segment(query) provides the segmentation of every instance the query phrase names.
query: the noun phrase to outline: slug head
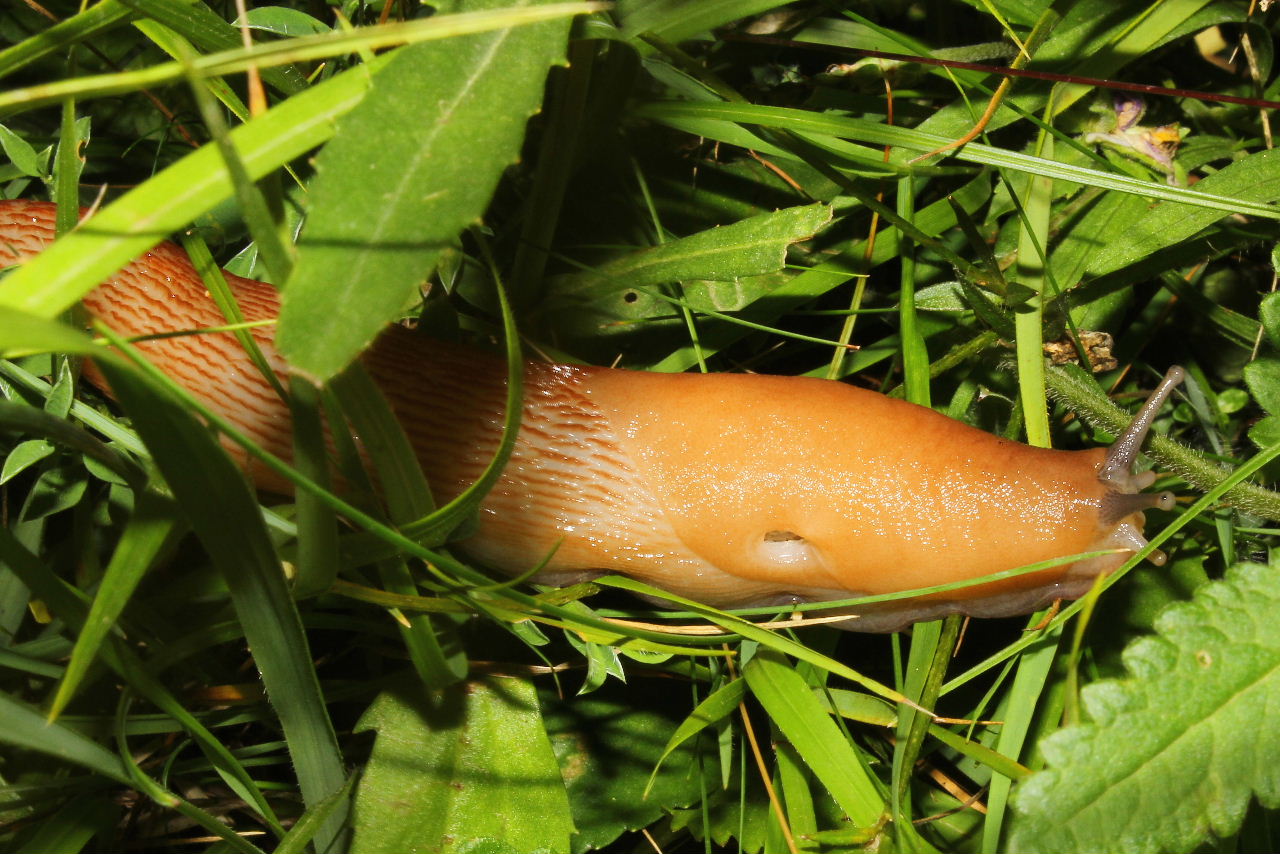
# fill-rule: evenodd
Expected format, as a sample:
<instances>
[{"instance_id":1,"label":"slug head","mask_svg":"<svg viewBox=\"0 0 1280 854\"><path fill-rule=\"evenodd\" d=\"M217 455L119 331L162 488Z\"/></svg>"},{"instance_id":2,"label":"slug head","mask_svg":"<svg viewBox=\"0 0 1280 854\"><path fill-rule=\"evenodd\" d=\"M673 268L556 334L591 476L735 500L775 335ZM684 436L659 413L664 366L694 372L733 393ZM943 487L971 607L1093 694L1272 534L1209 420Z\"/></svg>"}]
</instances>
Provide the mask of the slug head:
<instances>
[{"instance_id":1,"label":"slug head","mask_svg":"<svg viewBox=\"0 0 1280 854\"><path fill-rule=\"evenodd\" d=\"M1107 542L1118 547L1140 549L1148 544L1142 535L1143 511L1150 509L1173 509L1176 497L1169 491L1147 494L1140 492L1154 482L1155 474L1151 471L1134 474L1132 468L1142 445L1157 414L1174 390L1185 378L1185 370L1179 366L1173 366L1114 444L1109 449L1096 477L1107 488L1100 511L1100 521L1105 527L1115 526ZM1163 565L1167 559L1164 553L1156 550L1149 558L1155 565Z\"/></svg>"}]
</instances>

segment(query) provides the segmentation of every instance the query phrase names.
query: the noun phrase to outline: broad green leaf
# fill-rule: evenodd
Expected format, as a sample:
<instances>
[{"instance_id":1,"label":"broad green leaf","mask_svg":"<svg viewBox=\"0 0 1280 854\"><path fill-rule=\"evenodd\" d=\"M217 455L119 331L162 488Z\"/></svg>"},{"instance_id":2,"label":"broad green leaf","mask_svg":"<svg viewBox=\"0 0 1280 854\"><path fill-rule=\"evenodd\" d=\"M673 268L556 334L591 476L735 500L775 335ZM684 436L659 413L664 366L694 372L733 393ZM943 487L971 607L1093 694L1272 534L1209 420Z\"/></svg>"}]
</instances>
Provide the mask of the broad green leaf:
<instances>
[{"instance_id":1,"label":"broad green leaf","mask_svg":"<svg viewBox=\"0 0 1280 854\"><path fill-rule=\"evenodd\" d=\"M1141 197L1122 193L1108 193L1091 206L1084 215L1071 222L1065 234L1052 251L1050 266L1058 286L1063 289L1073 288L1082 278L1099 249L1098 235L1122 235L1130 224L1145 213L1150 203ZM1080 329L1114 329L1114 322L1109 322L1116 310L1131 299L1131 289L1118 289L1102 299L1072 306L1072 318Z\"/></svg>"},{"instance_id":2,"label":"broad green leaf","mask_svg":"<svg viewBox=\"0 0 1280 854\"><path fill-rule=\"evenodd\" d=\"M657 246L636 251L587 271L563 278L556 283L554 292L560 296L583 295L589 298L616 296L631 288L684 280L710 280L727 282L780 270L785 262L787 249L794 243L811 238L832 219L831 209L827 205L813 204L758 215L733 224L714 228Z\"/></svg>"},{"instance_id":3,"label":"broad green leaf","mask_svg":"<svg viewBox=\"0 0 1280 854\"><path fill-rule=\"evenodd\" d=\"M28 468L53 454L55 450L54 445L43 439L32 439L21 442L13 448L5 458L3 465L0 469L0 486ZM4 409L0 409L0 426L6 426L3 419ZM7 406L16 406L11 403Z\"/></svg>"},{"instance_id":4,"label":"broad green leaf","mask_svg":"<svg viewBox=\"0 0 1280 854\"><path fill-rule=\"evenodd\" d=\"M592 269L551 281L541 312L562 334L592 336L617 328L626 330L618 321L632 321L659 316L670 316L675 309L654 286L683 281L681 292L689 308L695 311L736 311L760 299L783 282L764 276L784 269L788 247L795 243L810 238L831 220L831 208L818 203L753 216L733 224L712 228L666 243L632 252Z\"/></svg>"},{"instance_id":5,"label":"broad green leaf","mask_svg":"<svg viewBox=\"0 0 1280 854\"><path fill-rule=\"evenodd\" d=\"M56 418L65 418L68 414L74 398L75 384L74 376L68 360L63 360L57 369L58 373L57 379L43 405L43 410L48 414Z\"/></svg>"},{"instance_id":6,"label":"broad green leaf","mask_svg":"<svg viewBox=\"0 0 1280 854\"><path fill-rule=\"evenodd\" d=\"M752 304L742 316L758 323L769 323L830 291L848 283L857 275L896 258L897 241L889 238L895 232L891 228L882 230L869 248L865 240L853 244L838 258L824 262L794 276L769 292L769 299ZM940 200L917 212L915 220L917 227L932 237L956 225L956 213L947 200ZM704 354L712 353L747 334L750 330L744 327L723 324L704 331L701 337L701 349ZM954 200L966 211L974 212L990 198L990 181L980 176L953 193ZM683 371L697 363L692 347L686 347L658 363L652 369L667 372ZM863 260L869 250L872 254L868 260ZM859 357L872 349L865 347ZM891 354L896 356L896 346Z\"/></svg>"},{"instance_id":7,"label":"broad green leaf","mask_svg":"<svg viewBox=\"0 0 1280 854\"><path fill-rule=\"evenodd\" d=\"M567 852L573 826L563 780L543 727L536 693L530 681L512 678L456 685L428 700L420 691L380 694L357 725L357 731L377 731L376 740L355 798L353 854L436 852Z\"/></svg>"},{"instance_id":8,"label":"broad green leaf","mask_svg":"<svg viewBox=\"0 0 1280 854\"><path fill-rule=\"evenodd\" d=\"M301 11L282 6L267 6L249 9L245 20L248 28L266 31L281 36L293 37L328 32L330 28L315 18ZM239 26L239 19L232 24Z\"/></svg>"},{"instance_id":9,"label":"broad green leaf","mask_svg":"<svg viewBox=\"0 0 1280 854\"><path fill-rule=\"evenodd\" d=\"M431 271L441 251L454 243L460 231L482 215L503 171L519 154L527 119L540 107L548 68L562 62L569 21L565 19L471 35L406 48L376 74L366 100L347 117L317 160L309 215L299 243L298 262L285 289L276 344L298 372L317 382L327 380L343 369L401 311ZM536 0L526 0L521 6L540 6Z\"/></svg>"},{"instance_id":10,"label":"broad green leaf","mask_svg":"<svg viewBox=\"0 0 1280 854\"><path fill-rule=\"evenodd\" d=\"M1268 724L1266 713L1280 702L1280 629L1274 616L1280 604L1279 565L1238 564L1222 580L1198 588L1191 601L1170 606L1156 621L1156 634L1133 642L1123 654L1129 677L1096 683L1083 689L1082 698L1090 723L1063 729L1040 744L1048 767L1021 782L1015 795L1009 851L1083 851L1136 852L1192 850L1212 833L1223 839L1237 832L1252 795L1269 809L1280 805L1280 731Z\"/></svg>"},{"instance_id":11,"label":"broad green leaf","mask_svg":"<svg viewBox=\"0 0 1280 854\"><path fill-rule=\"evenodd\" d=\"M1260 448L1270 447L1280 442L1280 415L1272 415L1264 418L1255 423L1249 430L1249 438Z\"/></svg>"},{"instance_id":12,"label":"broad green leaf","mask_svg":"<svg viewBox=\"0 0 1280 854\"><path fill-rule=\"evenodd\" d=\"M604 849L623 832L649 826L672 810L694 804L719 785L719 769L702 746L688 740L658 764L672 730L671 705L679 706L689 690L653 685L647 674L634 681L644 689L625 693L619 688L605 689L587 697L560 700L543 691L545 723L569 797L577 833L573 838L573 852ZM646 779L657 769L646 786Z\"/></svg>"},{"instance_id":13,"label":"broad green leaf","mask_svg":"<svg viewBox=\"0 0 1280 854\"><path fill-rule=\"evenodd\" d=\"M24 175L39 178L45 174L40 157L32 146L8 128L0 124L0 147L13 165L19 169Z\"/></svg>"},{"instance_id":14,"label":"broad green leaf","mask_svg":"<svg viewBox=\"0 0 1280 854\"><path fill-rule=\"evenodd\" d=\"M74 467L67 461L60 465L46 469L39 476L29 493L20 513L20 518L26 521L37 519L52 515L74 507L84 497L88 484L88 477L78 465Z\"/></svg>"},{"instance_id":15,"label":"broad green leaf","mask_svg":"<svg viewBox=\"0 0 1280 854\"><path fill-rule=\"evenodd\" d=\"M135 464L85 430L66 419L32 407L0 400L0 428L34 436L39 436L82 454L86 461L95 461L126 483L139 488L144 480L143 473ZM24 468L47 455L41 452L40 440L33 439L16 446L6 460L0 478L0 484L9 479L20 467Z\"/></svg>"},{"instance_id":16,"label":"broad green leaf","mask_svg":"<svg viewBox=\"0 0 1280 854\"><path fill-rule=\"evenodd\" d=\"M568 633L567 638L572 646L586 659L587 671L576 694L580 697L593 693L605 684L609 676L625 681L625 672L622 667L617 647L612 645L584 641L572 633ZM590 609L578 601L565 605L572 610L580 610L584 613L590 613Z\"/></svg>"},{"instance_id":17,"label":"broad green leaf","mask_svg":"<svg viewBox=\"0 0 1280 854\"><path fill-rule=\"evenodd\" d=\"M885 805L860 756L814 696L810 688L783 655L768 649L760 649L743 668L743 674L752 693L763 705L774 723L790 742L856 827L869 828L877 825L885 810Z\"/></svg>"},{"instance_id":18,"label":"broad green leaf","mask_svg":"<svg viewBox=\"0 0 1280 854\"><path fill-rule=\"evenodd\" d=\"M1280 293L1272 293L1263 298L1259 310L1259 318L1273 346L1280 347Z\"/></svg>"},{"instance_id":19,"label":"broad green leaf","mask_svg":"<svg viewBox=\"0 0 1280 854\"><path fill-rule=\"evenodd\" d=\"M1244 377L1254 401L1269 414L1280 415L1280 359L1272 358L1254 360L1244 367Z\"/></svg>"}]
</instances>

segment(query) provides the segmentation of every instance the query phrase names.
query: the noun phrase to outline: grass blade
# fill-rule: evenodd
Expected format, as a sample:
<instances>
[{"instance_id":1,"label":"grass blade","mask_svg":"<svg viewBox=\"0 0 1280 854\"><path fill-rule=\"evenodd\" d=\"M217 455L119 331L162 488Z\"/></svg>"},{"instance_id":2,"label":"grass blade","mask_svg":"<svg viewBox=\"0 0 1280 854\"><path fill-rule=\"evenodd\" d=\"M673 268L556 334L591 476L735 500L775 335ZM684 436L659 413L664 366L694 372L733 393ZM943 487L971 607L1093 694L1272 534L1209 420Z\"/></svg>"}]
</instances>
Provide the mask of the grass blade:
<instances>
[{"instance_id":1,"label":"grass blade","mask_svg":"<svg viewBox=\"0 0 1280 854\"><path fill-rule=\"evenodd\" d=\"M145 490L136 494L134 510L111 558L96 596L79 634L65 673L48 713L49 720L55 720L74 695L90 664L98 657L100 647L124 610L136 587L162 550L175 534L177 526L171 501L150 490Z\"/></svg>"},{"instance_id":2,"label":"grass blade","mask_svg":"<svg viewBox=\"0 0 1280 854\"><path fill-rule=\"evenodd\" d=\"M759 649L743 668L744 677L750 689L820 781L824 784L855 826L861 828L873 827L880 821L885 811L884 801L863 764L863 760L832 721L805 682L783 656L771 650Z\"/></svg>"},{"instance_id":3,"label":"grass blade","mask_svg":"<svg viewBox=\"0 0 1280 854\"><path fill-rule=\"evenodd\" d=\"M294 761L303 798L308 805L316 805L343 787L347 776L311 658L304 630L252 495L242 473L213 440L209 432L175 400L153 389L132 371L110 360L99 364L174 493L176 499L226 582L272 704L278 713ZM334 814L316 838L321 849L341 848L343 814Z\"/></svg>"}]
</instances>

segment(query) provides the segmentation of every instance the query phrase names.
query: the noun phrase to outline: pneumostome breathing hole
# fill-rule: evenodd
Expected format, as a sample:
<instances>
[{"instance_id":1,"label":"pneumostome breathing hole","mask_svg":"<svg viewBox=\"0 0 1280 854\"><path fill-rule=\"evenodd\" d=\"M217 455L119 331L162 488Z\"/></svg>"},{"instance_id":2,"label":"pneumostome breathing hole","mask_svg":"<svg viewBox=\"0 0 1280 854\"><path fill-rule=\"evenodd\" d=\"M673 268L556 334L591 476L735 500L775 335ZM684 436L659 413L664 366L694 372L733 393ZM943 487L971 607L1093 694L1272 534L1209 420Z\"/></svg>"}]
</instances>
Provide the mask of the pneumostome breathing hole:
<instances>
[{"instance_id":1,"label":"pneumostome breathing hole","mask_svg":"<svg viewBox=\"0 0 1280 854\"><path fill-rule=\"evenodd\" d=\"M806 570L813 569L820 565L820 559L814 546L800 535L788 530L772 530L765 533L759 547L758 554L768 565L780 570Z\"/></svg>"},{"instance_id":2,"label":"pneumostome breathing hole","mask_svg":"<svg viewBox=\"0 0 1280 854\"><path fill-rule=\"evenodd\" d=\"M797 541L804 539L791 531L779 530L774 530L766 533L764 536L764 542L776 542Z\"/></svg>"}]
</instances>

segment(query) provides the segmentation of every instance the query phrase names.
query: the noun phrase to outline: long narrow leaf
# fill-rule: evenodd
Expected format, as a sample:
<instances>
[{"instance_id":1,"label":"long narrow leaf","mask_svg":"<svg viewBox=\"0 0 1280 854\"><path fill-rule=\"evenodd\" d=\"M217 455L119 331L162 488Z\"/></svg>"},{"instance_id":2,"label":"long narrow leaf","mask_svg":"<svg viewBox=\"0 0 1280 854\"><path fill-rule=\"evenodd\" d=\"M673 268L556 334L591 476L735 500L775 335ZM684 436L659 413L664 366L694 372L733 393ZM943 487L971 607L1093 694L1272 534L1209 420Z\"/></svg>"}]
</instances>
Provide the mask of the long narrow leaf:
<instances>
[{"instance_id":1,"label":"long narrow leaf","mask_svg":"<svg viewBox=\"0 0 1280 854\"><path fill-rule=\"evenodd\" d=\"M194 530L225 579L271 701L279 715L294 761L305 803L316 805L342 787L347 776L319 685L300 620L248 484L229 457L215 444L210 433L173 399L153 389L132 371L108 361L100 364L120 402L131 416ZM317 838L325 849L340 838L343 815L334 815Z\"/></svg>"},{"instance_id":2,"label":"long narrow leaf","mask_svg":"<svg viewBox=\"0 0 1280 854\"><path fill-rule=\"evenodd\" d=\"M869 828L877 825L885 811L884 801L858 755L815 698L805 682L782 656L772 650L760 649L744 667L743 674L748 686L817 777L826 787L857 828Z\"/></svg>"},{"instance_id":3,"label":"long narrow leaf","mask_svg":"<svg viewBox=\"0 0 1280 854\"><path fill-rule=\"evenodd\" d=\"M50 708L49 720L55 719L74 695L93 660L98 656L100 646L127 604L135 588L175 530L172 502L156 493L145 490L137 493L133 512L117 546L75 645L64 676Z\"/></svg>"}]
</instances>

